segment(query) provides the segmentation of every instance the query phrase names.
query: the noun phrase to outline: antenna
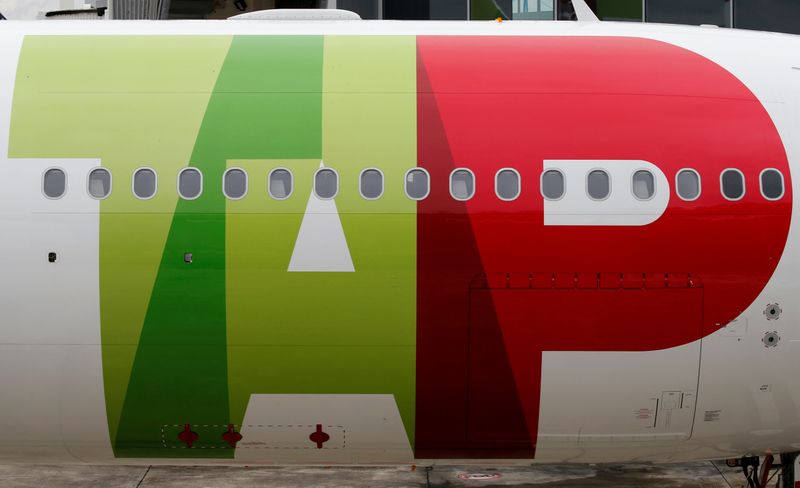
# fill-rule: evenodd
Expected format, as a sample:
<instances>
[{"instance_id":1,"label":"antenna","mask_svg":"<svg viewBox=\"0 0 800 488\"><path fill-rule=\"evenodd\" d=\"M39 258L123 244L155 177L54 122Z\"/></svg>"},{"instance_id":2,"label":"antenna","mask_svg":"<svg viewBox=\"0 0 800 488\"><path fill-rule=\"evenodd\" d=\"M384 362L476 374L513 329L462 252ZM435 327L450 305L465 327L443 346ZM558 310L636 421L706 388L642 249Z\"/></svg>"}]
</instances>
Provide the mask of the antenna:
<instances>
[{"instance_id":1,"label":"antenna","mask_svg":"<svg viewBox=\"0 0 800 488\"><path fill-rule=\"evenodd\" d=\"M572 0L572 4L578 21L581 22L599 22L598 18L595 14L589 7L584 0Z\"/></svg>"},{"instance_id":2,"label":"antenna","mask_svg":"<svg viewBox=\"0 0 800 488\"><path fill-rule=\"evenodd\" d=\"M0 14L0 20L7 20L6 17L5 18L1 12Z\"/></svg>"}]
</instances>

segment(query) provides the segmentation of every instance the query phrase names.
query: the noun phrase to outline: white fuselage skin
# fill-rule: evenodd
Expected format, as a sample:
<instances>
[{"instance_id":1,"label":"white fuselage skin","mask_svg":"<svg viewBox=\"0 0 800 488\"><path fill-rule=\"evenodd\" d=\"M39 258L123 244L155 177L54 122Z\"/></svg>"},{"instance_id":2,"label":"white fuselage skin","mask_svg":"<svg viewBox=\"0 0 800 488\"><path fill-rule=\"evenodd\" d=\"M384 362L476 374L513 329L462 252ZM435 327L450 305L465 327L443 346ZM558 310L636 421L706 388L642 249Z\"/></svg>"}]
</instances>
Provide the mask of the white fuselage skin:
<instances>
[{"instance_id":1,"label":"white fuselage skin","mask_svg":"<svg viewBox=\"0 0 800 488\"><path fill-rule=\"evenodd\" d=\"M783 141L793 175L800 166L800 37L717 28L590 22L412 22L363 21L269 22L261 21L77 22L0 22L0 433L0 462L133 462L114 458L108 433L101 355L98 267L99 203L81 191L69 192L56 206L41 194L41 174L54 160L15 160L8 157L9 123L18 60L24 35L363 35L618 36L653 39L679 46L709 58L741 80L763 102ZM800 282L800 237L794 211L786 247L776 271L762 293L736 321L699 341L668 350L638 353L604 352L546 352L543 359L541 400L536 462L665 462L726 458L800 450ZM687 403L657 435L632 434L625 424L644 406L628 399L676 371L697 367L696 355L701 357L698 383L670 387L686 394ZM596 435L569 431L571 422L587 404L592 406ZM97 159L60 161L73 182L82 182ZM341 462L373 463L387 461L380 447L360 450ZM293 458L248 457L245 462L319 462L312 451L302 451ZM69 256L56 274L44 258L52 241L58 241L61 255ZM779 320L766 320L763 309L774 302L783 310ZM780 335L778 347L765 347L762 340L769 331ZM414 462L409 449L389 461ZM800 178L791 178L794 195L800 191ZM239 460L204 460L215 463L243 462ZM200 460L160 461L197 464Z\"/></svg>"}]
</instances>

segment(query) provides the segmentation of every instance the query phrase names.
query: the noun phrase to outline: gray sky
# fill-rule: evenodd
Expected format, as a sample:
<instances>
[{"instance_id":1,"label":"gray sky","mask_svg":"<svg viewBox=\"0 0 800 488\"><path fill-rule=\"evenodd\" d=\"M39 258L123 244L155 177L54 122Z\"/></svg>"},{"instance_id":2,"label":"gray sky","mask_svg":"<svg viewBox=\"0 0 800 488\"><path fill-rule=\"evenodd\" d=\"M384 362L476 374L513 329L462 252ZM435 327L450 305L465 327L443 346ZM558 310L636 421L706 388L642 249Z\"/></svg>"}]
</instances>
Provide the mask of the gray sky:
<instances>
[{"instance_id":1,"label":"gray sky","mask_svg":"<svg viewBox=\"0 0 800 488\"><path fill-rule=\"evenodd\" d=\"M7 18L11 20L28 20L35 19L39 11L57 10L59 6L59 0L0 0L0 12Z\"/></svg>"}]
</instances>

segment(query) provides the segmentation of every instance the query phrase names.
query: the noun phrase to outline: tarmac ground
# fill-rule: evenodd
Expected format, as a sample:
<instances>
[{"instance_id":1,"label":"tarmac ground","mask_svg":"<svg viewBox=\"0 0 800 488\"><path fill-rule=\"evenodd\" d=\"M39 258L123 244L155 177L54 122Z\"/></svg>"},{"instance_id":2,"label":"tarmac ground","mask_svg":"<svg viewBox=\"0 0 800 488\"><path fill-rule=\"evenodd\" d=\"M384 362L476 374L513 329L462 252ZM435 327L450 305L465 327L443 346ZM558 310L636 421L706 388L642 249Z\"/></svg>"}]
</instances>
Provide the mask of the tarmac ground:
<instances>
[{"instance_id":1,"label":"tarmac ground","mask_svg":"<svg viewBox=\"0 0 800 488\"><path fill-rule=\"evenodd\" d=\"M733 488L746 487L746 481L738 469L729 468L722 462L699 462L695 463L664 465L563 465L508 466L489 468L467 466L319 467L138 466L116 465L101 466L87 465L0 465L0 487L7 488L181 488L300 487L345 488L349 487L424 488L560 487L623 488L633 487L672 488ZM775 477L769 485L774 487Z\"/></svg>"}]
</instances>

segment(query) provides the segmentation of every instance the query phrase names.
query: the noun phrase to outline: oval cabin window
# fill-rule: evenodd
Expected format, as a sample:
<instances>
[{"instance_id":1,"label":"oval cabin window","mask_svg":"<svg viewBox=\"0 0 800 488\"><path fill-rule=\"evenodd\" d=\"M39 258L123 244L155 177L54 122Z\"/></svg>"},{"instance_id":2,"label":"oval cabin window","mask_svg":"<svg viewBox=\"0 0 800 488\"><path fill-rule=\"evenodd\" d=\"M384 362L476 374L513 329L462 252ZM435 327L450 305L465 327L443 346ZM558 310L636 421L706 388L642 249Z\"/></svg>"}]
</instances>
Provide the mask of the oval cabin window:
<instances>
[{"instance_id":1,"label":"oval cabin window","mask_svg":"<svg viewBox=\"0 0 800 488\"><path fill-rule=\"evenodd\" d=\"M288 170L283 168L273 169L269 175L268 189L270 196L274 199L281 200L289 198L291 196L293 189L293 174Z\"/></svg>"},{"instance_id":2,"label":"oval cabin window","mask_svg":"<svg viewBox=\"0 0 800 488\"><path fill-rule=\"evenodd\" d=\"M54 199L58 199L62 197L66 190L66 175L62 169L54 168L46 171L43 176L43 192L47 198Z\"/></svg>"},{"instance_id":3,"label":"oval cabin window","mask_svg":"<svg viewBox=\"0 0 800 488\"><path fill-rule=\"evenodd\" d=\"M738 200L744 197L745 191L745 179L743 174L737 169L726 169L721 175L721 189L724 197L729 200Z\"/></svg>"},{"instance_id":4,"label":"oval cabin window","mask_svg":"<svg viewBox=\"0 0 800 488\"><path fill-rule=\"evenodd\" d=\"M635 197L639 200L650 200L655 195L655 179L652 173L646 170L639 170L634 173L632 179L632 190Z\"/></svg>"},{"instance_id":5,"label":"oval cabin window","mask_svg":"<svg viewBox=\"0 0 800 488\"><path fill-rule=\"evenodd\" d=\"M338 194L338 174L332 169L323 168L316 172L314 178L314 191L317 197L324 200L332 199Z\"/></svg>"},{"instance_id":6,"label":"oval cabin window","mask_svg":"<svg viewBox=\"0 0 800 488\"><path fill-rule=\"evenodd\" d=\"M360 176L360 192L363 198L370 200L378 199L383 195L383 175L378 169L365 169Z\"/></svg>"},{"instance_id":7,"label":"oval cabin window","mask_svg":"<svg viewBox=\"0 0 800 488\"><path fill-rule=\"evenodd\" d=\"M226 171L223 177L223 192L228 199L235 200L241 199L246 195L248 186L247 175L243 169L237 168L233 168Z\"/></svg>"},{"instance_id":8,"label":"oval cabin window","mask_svg":"<svg viewBox=\"0 0 800 488\"><path fill-rule=\"evenodd\" d=\"M474 176L472 172L466 169L457 169L451 173L450 182L450 191L453 198L462 201L469 200L474 194L475 189Z\"/></svg>"},{"instance_id":9,"label":"oval cabin window","mask_svg":"<svg viewBox=\"0 0 800 488\"><path fill-rule=\"evenodd\" d=\"M783 197L784 191L784 185L783 176L781 172L775 169L766 169L761 173L760 182L762 195L769 200L777 200Z\"/></svg>"},{"instance_id":10,"label":"oval cabin window","mask_svg":"<svg viewBox=\"0 0 800 488\"><path fill-rule=\"evenodd\" d=\"M96 199L103 199L108 197L111 192L111 182L112 184L111 173L107 170L102 168L98 168L90 171L88 178L88 192L90 196Z\"/></svg>"},{"instance_id":11,"label":"oval cabin window","mask_svg":"<svg viewBox=\"0 0 800 488\"><path fill-rule=\"evenodd\" d=\"M495 181L495 190L497 195L501 200L508 201L516 199L520 193L520 177L516 170L510 169L503 169L497 173Z\"/></svg>"},{"instance_id":12,"label":"oval cabin window","mask_svg":"<svg viewBox=\"0 0 800 488\"><path fill-rule=\"evenodd\" d=\"M198 198L202 193L203 181L202 175L200 171L194 168L186 168L179 173L178 184L178 192L182 199L191 200Z\"/></svg>"},{"instance_id":13,"label":"oval cabin window","mask_svg":"<svg viewBox=\"0 0 800 488\"><path fill-rule=\"evenodd\" d=\"M678 196L682 199L688 201L696 200L699 196L701 191L701 182L699 174L695 171L690 169L686 169L678 172L676 179L676 185Z\"/></svg>"},{"instance_id":14,"label":"oval cabin window","mask_svg":"<svg viewBox=\"0 0 800 488\"><path fill-rule=\"evenodd\" d=\"M610 177L604 170L594 170L587 174L587 194L594 200L604 200L610 195Z\"/></svg>"},{"instance_id":15,"label":"oval cabin window","mask_svg":"<svg viewBox=\"0 0 800 488\"><path fill-rule=\"evenodd\" d=\"M135 172L133 180L133 192L136 197L140 199L149 199L155 196L157 189L157 178L156 174L152 169L144 168L145 169L140 169Z\"/></svg>"},{"instance_id":16,"label":"oval cabin window","mask_svg":"<svg viewBox=\"0 0 800 488\"><path fill-rule=\"evenodd\" d=\"M557 200L563 197L565 190L565 177L559 170L548 170L542 173L541 182L541 191L544 198L548 200Z\"/></svg>"},{"instance_id":17,"label":"oval cabin window","mask_svg":"<svg viewBox=\"0 0 800 488\"><path fill-rule=\"evenodd\" d=\"M429 193L429 176L426 170L420 169L412 169L407 172L405 178L405 192L408 198L415 200L421 200L427 197Z\"/></svg>"}]
</instances>

